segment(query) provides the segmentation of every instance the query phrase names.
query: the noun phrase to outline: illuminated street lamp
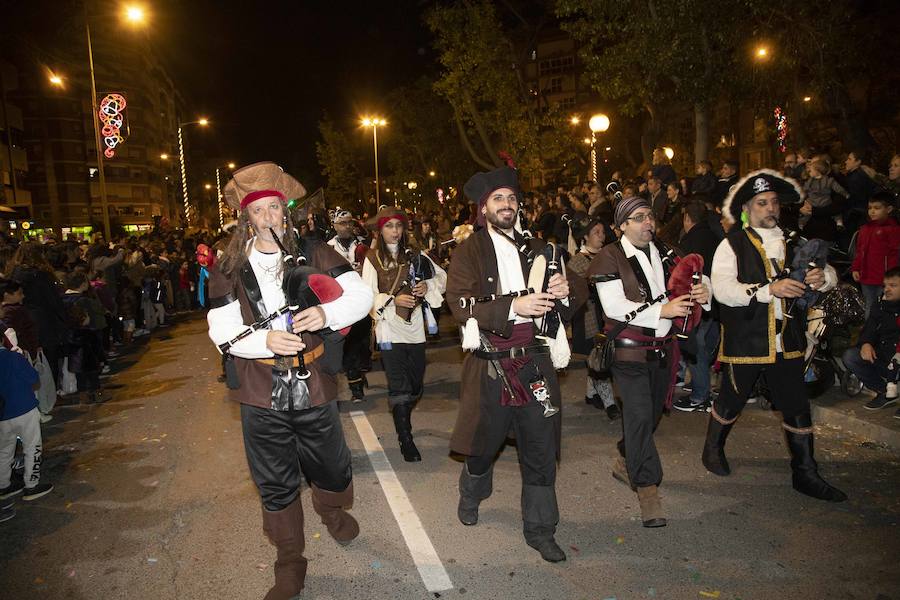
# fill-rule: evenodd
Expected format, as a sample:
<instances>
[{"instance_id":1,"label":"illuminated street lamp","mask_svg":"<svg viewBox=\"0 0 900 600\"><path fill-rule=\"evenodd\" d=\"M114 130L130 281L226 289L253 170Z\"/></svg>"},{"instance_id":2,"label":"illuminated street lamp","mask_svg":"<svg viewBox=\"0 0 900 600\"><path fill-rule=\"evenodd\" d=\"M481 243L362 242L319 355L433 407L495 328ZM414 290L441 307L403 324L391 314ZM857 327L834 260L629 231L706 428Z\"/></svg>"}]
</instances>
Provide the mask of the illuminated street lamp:
<instances>
[{"instance_id":1,"label":"illuminated street lamp","mask_svg":"<svg viewBox=\"0 0 900 600\"><path fill-rule=\"evenodd\" d=\"M433 171L429 171L429 177L434 177L436 176L436 172L432 170Z\"/></svg>"},{"instance_id":2,"label":"illuminated street lamp","mask_svg":"<svg viewBox=\"0 0 900 600\"><path fill-rule=\"evenodd\" d=\"M610 120L605 114L599 113L591 117L588 124L591 131L590 146L591 144L591 169L593 181L596 183L598 179L596 144L596 134L607 131L610 125Z\"/></svg>"},{"instance_id":3,"label":"illuminated street lamp","mask_svg":"<svg viewBox=\"0 0 900 600\"><path fill-rule=\"evenodd\" d=\"M365 127L372 127L373 133L374 154L375 172L376 205L380 205L380 192L379 187L378 164L377 128L385 126L386 122L383 118L375 117L363 117L361 120L361 124Z\"/></svg>"},{"instance_id":4,"label":"illuminated street lamp","mask_svg":"<svg viewBox=\"0 0 900 600\"><path fill-rule=\"evenodd\" d=\"M231 170L235 169L236 165L237 164L233 162L229 162L228 164L227 162L227 167Z\"/></svg>"},{"instance_id":5,"label":"illuminated street lamp","mask_svg":"<svg viewBox=\"0 0 900 600\"><path fill-rule=\"evenodd\" d=\"M812 100L811 96L804 96L802 101L807 103L811 101Z\"/></svg>"},{"instance_id":6,"label":"illuminated street lamp","mask_svg":"<svg viewBox=\"0 0 900 600\"><path fill-rule=\"evenodd\" d=\"M578 125L580 122L580 118L577 116L572 116L570 119L570 123L573 125Z\"/></svg>"},{"instance_id":7,"label":"illuminated street lamp","mask_svg":"<svg viewBox=\"0 0 900 600\"><path fill-rule=\"evenodd\" d=\"M125 19L130 22L136 24L142 24L145 20L145 12L142 6L136 5L129 5L125 7Z\"/></svg>"},{"instance_id":8,"label":"illuminated street lamp","mask_svg":"<svg viewBox=\"0 0 900 600\"><path fill-rule=\"evenodd\" d=\"M167 160L169 159L169 155L166 153L161 153L158 157L162 160Z\"/></svg>"},{"instance_id":9,"label":"illuminated street lamp","mask_svg":"<svg viewBox=\"0 0 900 600\"><path fill-rule=\"evenodd\" d=\"M49 76L49 82L53 85L59 87L63 87L63 80L60 76L56 74L51 72Z\"/></svg>"},{"instance_id":10,"label":"illuminated street lamp","mask_svg":"<svg viewBox=\"0 0 900 600\"><path fill-rule=\"evenodd\" d=\"M186 227L190 223L191 211L189 200L183 140L183 127L196 124L202 126L207 126L210 122L205 118L201 118L195 121L183 122L178 124L177 133L179 149L179 155L181 175L182 182L183 200Z\"/></svg>"},{"instance_id":11,"label":"illuminated street lamp","mask_svg":"<svg viewBox=\"0 0 900 600\"><path fill-rule=\"evenodd\" d=\"M673 159L674 155L674 150L670 147L666 146L662 148L665 155L670 161Z\"/></svg>"}]
</instances>

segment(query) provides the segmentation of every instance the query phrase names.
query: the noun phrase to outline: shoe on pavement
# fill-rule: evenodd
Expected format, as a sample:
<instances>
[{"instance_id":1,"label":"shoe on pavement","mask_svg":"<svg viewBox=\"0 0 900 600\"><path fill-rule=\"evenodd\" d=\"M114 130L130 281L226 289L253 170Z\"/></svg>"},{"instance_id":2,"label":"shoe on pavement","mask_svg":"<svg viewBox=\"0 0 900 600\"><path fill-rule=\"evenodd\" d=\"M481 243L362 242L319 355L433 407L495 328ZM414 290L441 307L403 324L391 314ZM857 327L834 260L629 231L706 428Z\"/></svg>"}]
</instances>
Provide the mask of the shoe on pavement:
<instances>
[{"instance_id":1,"label":"shoe on pavement","mask_svg":"<svg viewBox=\"0 0 900 600\"><path fill-rule=\"evenodd\" d=\"M566 560L566 555L553 538L546 539L531 541L525 541L528 545L537 550L545 561L554 563L561 562Z\"/></svg>"},{"instance_id":2,"label":"shoe on pavement","mask_svg":"<svg viewBox=\"0 0 900 600\"><path fill-rule=\"evenodd\" d=\"M8 505L0 506L0 523L10 520L15 517L16 513L13 503Z\"/></svg>"},{"instance_id":3,"label":"shoe on pavement","mask_svg":"<svg viewBox=\"0 0 900 600\"><path fill-rule=\"evenodd\" d=\"M863 406L868 410L878 410L894 404L897 402L897 398L888 399L883 393L879 393Z\"/></svg>"},{"instance_id":4,"label":"shoe on pavement","mask_svg":"<svg viewBox=\"0 0 900 600\"><path fill-rule=\"evenodd\" d=\"M701 411L705 410L706 402L695 400L688 396L685 396L673 402L672 406L676 409L680 411L688 412Z\"/></svg>"},{"instance_id":5,"label":"shoe on pavement","mask_svg":"<svg viewBox=\"0 0 900 600\"><path fill-rule=\"evenodd\" d=\"M8 498L13 497L21 493L24 488L24 483L20 480L13 480L7 488L0 489L0 500L4 500Z\"/></svg>"},{"instance_id":6,"label":"shoe on pavement","mask_svg":"<svg viewBox=\"0 0 900 600\"><path fill-rule=\"evenodd\" d=\"M25 501L32 501L40 498L51 492L54 488L53 484L47 483L40 483L32 488L24 488L22 498Z\"/></svg>"},{"instance_id":7,"label":"shoe on pavement","mask_svg":"<svg viewBox=\"0 0 900 600\"><path fill-rule=\"evenodd\" d=\"M616 404L611 404L605 408L606 413L610 421L614 421L620 418L621 414L620 410Z\"/></svg>"}]
</instances>

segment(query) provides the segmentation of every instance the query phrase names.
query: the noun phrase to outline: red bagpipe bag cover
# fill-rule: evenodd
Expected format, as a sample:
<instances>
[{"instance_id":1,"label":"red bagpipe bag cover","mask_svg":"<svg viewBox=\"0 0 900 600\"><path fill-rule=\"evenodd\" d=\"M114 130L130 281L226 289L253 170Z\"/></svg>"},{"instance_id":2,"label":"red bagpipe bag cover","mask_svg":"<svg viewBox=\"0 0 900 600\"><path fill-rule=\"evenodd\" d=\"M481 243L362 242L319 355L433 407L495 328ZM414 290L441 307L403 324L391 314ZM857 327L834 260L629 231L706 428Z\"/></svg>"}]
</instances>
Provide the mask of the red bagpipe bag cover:
<instances>
[{"instance_id":1,"label":"red bagpipe bag cover","mask_svg":"<svg viewBox=\"0 0 900 600\"><path fill-rule=\"evenodd\" d=\"M703 256L693 253L675 259L675 265L671 270L667 286L668 296L670 300L682 295L690 294L694 272L702 275L704 264ZM700 322L702 315L702 306L694 302L689 316L687 326L684 331L689 332ZM684 326L684 317L675 317L673 321L673 330L681 331Z\"/></svg>"}]
</instances>

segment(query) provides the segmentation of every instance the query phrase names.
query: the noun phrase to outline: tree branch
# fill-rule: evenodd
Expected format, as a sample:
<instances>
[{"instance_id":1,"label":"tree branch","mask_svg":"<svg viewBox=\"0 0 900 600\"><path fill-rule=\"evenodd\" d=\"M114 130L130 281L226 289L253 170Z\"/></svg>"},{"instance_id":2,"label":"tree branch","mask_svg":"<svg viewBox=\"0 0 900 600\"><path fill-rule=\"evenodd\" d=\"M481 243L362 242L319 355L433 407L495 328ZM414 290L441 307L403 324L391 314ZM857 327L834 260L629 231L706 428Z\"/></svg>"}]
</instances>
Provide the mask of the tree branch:
<instances>
[{"instance_id":1,"label":"tree branch","mask_svg":"<svg viewBox=\"0 0 900 600\"><path fill-rule=\"evenodd\" d=\"M494 168L494 165L482 159L476 152L469 139L464 126L458 109L454 106L454 117L460 138L460 140L468 152L470 156L478 165L490 170Z\"/></svg>"}]
</instances>

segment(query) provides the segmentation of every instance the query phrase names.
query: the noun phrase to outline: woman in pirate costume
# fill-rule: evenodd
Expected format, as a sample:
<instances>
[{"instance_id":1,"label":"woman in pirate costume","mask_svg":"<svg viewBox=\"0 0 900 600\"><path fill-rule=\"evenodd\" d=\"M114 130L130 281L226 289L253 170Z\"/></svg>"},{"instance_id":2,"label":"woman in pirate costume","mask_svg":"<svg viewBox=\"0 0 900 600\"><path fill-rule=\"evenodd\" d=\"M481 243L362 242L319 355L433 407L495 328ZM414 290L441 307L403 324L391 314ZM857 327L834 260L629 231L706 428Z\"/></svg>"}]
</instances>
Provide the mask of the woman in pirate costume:
<instances>
[{"instance_id":1,"label":"woman in pirate costume","mask_svg":"<svg viewBox=\"0 0 900 600\"><path fill-rule=\"evenodd\" d=\"M814 455L811 413L804 382L804 353L806 346L806 316L804 311L788 312L792 299L802 296L808 287L823 292L835 286L837 278L832 266L808 269L803 282L782 276L784 267L791 264L794 248L778 225L781 204L798 204L803 196L797 183L772 170L760 170L751 173L732 187L723 204L722 216L735 225L718 247L713 259L712 274L714 295L721 307L722 341L718 358L724 367L720 394L713 404L701 461L710 472L722 476L731 474L724 450L726 439L744 407L758 377L765 373L775 408L782 412L782 423L791 457L793 488L814 498L835 502L845 501L846 495L820 478Z\"/></svg>"},{"instance_id":2,"label":"woman in pirate costume","mask_svg":"<svg viewBox=\"0 0 900 600\"><path fill-rule=\"evenodd\" d=\"M389 393L388 400L398 437L401 452L406 462L421 461L421 456L413 440L411 422L411 412L422 395L425 366L426 324L435 334L437 327L428 306L440 307L446 285L446 273L426 255L411 246L411 238L408 234L408 220L401 208L384 206L371 221L376 229L374 240L363 261L362 278L376 295L371 315L375 323L375 333L386 375Z\"/></svg>"},{"instance_id":3,"label":"woman in pirate costume","mask_svg":"<svg viewBox=\"0 0 900 600\"><path fill-rule=\"evenodd\" d=\"M274 586L264 598L271 600L295 598L303 588L307 566L300 489L303 478L310 483L313 507L334 539L344 545L358 536L359 526L346 510L352 504L353 492L350 453L345 441L336 404L336 373L340 368L340 330L363 318L372 304L372 294L346 261L323 242L306 237L297 243L286 202L306 195L303 186L273 162L256 163L237 170L223 192L228 205L241 213L222 260L209 270L210 308L208 318L210 338L226 356L232 397L241 403L241 419L247 462L263 502L263 531L277 549ZM282 247L328 277L319 276L335 299L271 321L266 327L247 328L288 304L281 284L286 270ZM303 369L297 354L302 353Z\"/></svg>"},{"instance_id":4,"label":"woman in pirate costume","mask_svg":"<svg viewBox=\"0 0 900 600\"><path fill-rule=\"evenodd\" d=\"M605 244L607 227L600 219L582 214L581 218L576 218L572 225L572 235L579 249L566 266L571 272L586 278L591 261L600 251ZM582 354L590 354L595 344L595 336L602 328L602 312L597 295L591 292L584 307L574 315L572 326L572 339L573 351ZM587 377L585 402L595 407L604 409L611 422L618 419L621 411L615 401L612 384L609 374L601 374L588 368Z\"/></svg>"}]
</instances>

